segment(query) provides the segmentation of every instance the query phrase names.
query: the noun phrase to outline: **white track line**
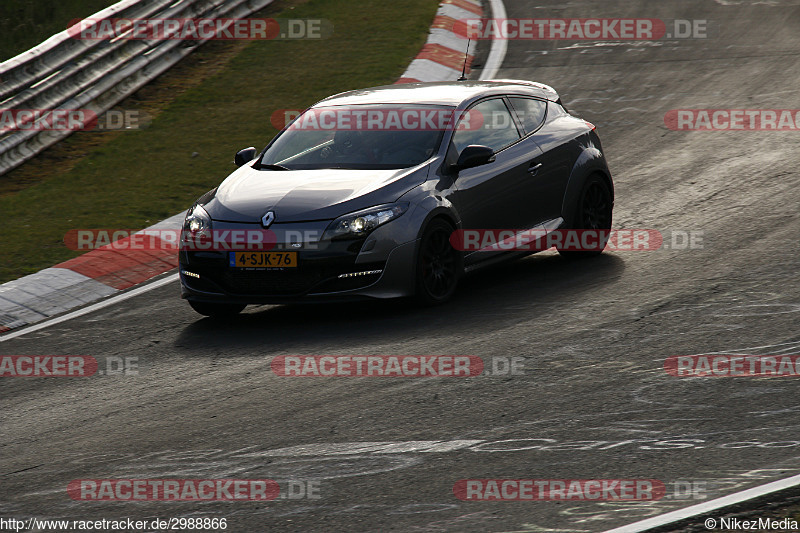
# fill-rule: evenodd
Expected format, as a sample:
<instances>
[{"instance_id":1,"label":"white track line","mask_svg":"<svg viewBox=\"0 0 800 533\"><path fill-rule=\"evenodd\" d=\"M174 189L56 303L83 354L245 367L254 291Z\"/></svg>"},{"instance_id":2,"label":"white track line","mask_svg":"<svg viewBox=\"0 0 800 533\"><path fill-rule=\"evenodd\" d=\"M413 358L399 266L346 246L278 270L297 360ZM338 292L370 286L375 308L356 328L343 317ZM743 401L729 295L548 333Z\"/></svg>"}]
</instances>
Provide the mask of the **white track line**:
<instances>
[{"instance_id":1,"label":"white track line","mask_svg":"<svg viewBox=\"0 0 800 533\"><path fill-rule=\"evenodd\" d=\"M495 78L497 73L503 62L507 51L507 39L492 39L491 49L485 65L482 71L479 79L483 80L487 80ZM502 0L489 0L492 12L492 16L495 20L507 18L505 7Z\"/></svg>"},{"instance_id":2,"label":"white track line","mask_svg":"<svg viewBox=\"0 0 800 533\"><path fill-rule=\"evenodd\" d=\"M603 533L638 533L696 516L706 514L742 502L795 486L800 485L800 474L780 480L742 491L726 496L643 520L621 527L609 530Z\"/></svg>"},{"instance_id":3,"label":"white track line","mask_svg":"<svg viewBox=\"0 0 800 533\"><path fill-rule=\"evenodd\" d=\"M800 474L791 477L742 491L706 502L663 514L604 532L607 533L639 533L675 522L707 513L742 502L795 486L800 484ZM483 80L493 79L502 65L507 51L507 42L503 39L492 40L490 53L480 77ZM493 19L506 19L507 15L502 0L490 0Z\"/></svg>"},{"instance_id":4,"label":"white track line","mask_svg":"<svg viewBox=\"0 0 800 533\"><path fill-rule=\"evenodd\" d=\"M91 305L79 309L35 324L12 332L4 335L0 336L0 342L2 342L46 328L51 326L95 311L128 299L148 291L158 288L167 284L178 280L178 273L142 285L123 293Z\"/></svg>"}]
</instances>

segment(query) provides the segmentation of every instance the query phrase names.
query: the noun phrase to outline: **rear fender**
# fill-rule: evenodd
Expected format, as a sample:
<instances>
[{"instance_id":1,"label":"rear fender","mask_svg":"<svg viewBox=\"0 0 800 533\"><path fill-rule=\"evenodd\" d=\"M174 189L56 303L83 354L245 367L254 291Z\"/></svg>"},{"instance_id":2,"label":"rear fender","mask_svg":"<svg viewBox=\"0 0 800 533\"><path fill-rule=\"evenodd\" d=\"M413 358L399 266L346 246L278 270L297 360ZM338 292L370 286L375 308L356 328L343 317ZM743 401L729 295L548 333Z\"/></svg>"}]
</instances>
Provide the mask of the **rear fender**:
<instances>
[{"instance_id":1,"label":"rear fender","mask_svg":"<svg viewBox=\"0 0 800 533\"><path fill-rule=\"evenodd\" d=\"M581 152L571 170L564 197L561 210L565 228L574 228L574 218L581 192L589 177L595 174L601 175L606 182L611 192L613 203L614 191L612 179L604 156L601 150L599 140L594 132L586 136L582 146Z\"/></svg>"}]
</instances>

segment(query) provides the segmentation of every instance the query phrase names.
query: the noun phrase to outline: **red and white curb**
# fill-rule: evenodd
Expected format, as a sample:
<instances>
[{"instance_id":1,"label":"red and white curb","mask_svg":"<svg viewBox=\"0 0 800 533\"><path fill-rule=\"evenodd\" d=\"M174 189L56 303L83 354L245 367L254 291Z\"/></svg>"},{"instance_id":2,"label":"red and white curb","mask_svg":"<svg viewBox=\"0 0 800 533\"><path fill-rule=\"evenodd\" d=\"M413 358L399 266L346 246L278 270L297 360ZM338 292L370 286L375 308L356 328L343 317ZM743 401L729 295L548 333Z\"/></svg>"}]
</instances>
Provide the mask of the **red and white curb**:
<instances>
[{"instance_id":1,"label":"red and white curb","mask_svg":"<svg viewBox=\"0 0 800 533\"><path fill-rule=\"evenodd\" d=\"M163 250L115 250L108 246L84 254L65 262L10 282L0 285L0 335L13 329L22 328L102 299L113 300L122 292L177 267L177 254L166 245ZM443 0L432 23L427 43L413 61L397 83L444 81L455 81L460 77L467 53L467 74L474 58L475 42L470 43L468 51L467 40L453 32L454 23L461 19L472 19L484 16L481 0ZM505 54L505 41L492 41L490 54L480 79L493 78ZM146 229L171 229L180 230L185 213L180 213ZM505 17L502 0L488 0L494 17Z\"/></svg>"},{"instance_id":2,"label":"red and white curb","mask_svg":"<svg viewBox=\"0 0 800 533\"><path fill-rule=\"evenodd\" d=\"M481 18L483 14L483 10L480 0L443 0L435 16L427 43L411 63L406 71L396 83L404 83L443 81L456 81L461 75L466 53L467 74L470 72L470 65L474 59L475 41L470 42L468 50L468 40L453 31L454 25L458 20Z\"/></svg>"},{"instance_id":3,"label":"red and white curb","mask_svg":"<svg viewBox=\"0 0 800 533\"><path fill-rule=\"evenodd\" d=\"M177 267L177 253L167 245L154 250L115 250L110 246L99 248L57 265L7 283L0 285L0 333L32 324L109 296L114 295ZM181 229L184 213L180 213L146 229Z\"/></svg>"}]
</instances>

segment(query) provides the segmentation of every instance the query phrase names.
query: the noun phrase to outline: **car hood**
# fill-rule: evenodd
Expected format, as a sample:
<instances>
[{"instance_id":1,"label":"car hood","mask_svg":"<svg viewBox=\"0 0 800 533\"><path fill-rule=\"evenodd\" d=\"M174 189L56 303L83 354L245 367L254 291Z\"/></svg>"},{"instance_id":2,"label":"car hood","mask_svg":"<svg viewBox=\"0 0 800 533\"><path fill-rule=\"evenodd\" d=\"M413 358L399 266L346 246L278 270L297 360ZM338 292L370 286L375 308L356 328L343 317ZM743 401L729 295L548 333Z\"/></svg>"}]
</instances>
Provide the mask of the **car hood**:
<instances>
[{"instance_id":1,"label":"car hood","mask_svg":"<svg viewBox=\"0 0 800 533\"><path fill-rule=\"evenodd\" d=\"M228 177L218 188L214 198L204 205L213 220L236 222L258 222L269 209L275 212L277 223L332 219L353 211L394 201L407 191L423 182L427 176L428 164L408 169L392 170L369 170L335 169L279 171L254 169L248 164L240 168Z\"/></svg>"}]
</instances>

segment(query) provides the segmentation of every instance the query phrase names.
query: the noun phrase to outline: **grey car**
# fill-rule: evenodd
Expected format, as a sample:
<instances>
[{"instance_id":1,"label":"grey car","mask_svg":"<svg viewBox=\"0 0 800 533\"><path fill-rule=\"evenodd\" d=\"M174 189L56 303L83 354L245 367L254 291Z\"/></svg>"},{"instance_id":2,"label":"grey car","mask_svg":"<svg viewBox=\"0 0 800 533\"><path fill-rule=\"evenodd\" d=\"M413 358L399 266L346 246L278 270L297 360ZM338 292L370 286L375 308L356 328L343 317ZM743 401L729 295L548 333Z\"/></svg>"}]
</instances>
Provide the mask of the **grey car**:
<instances>
[{"instance_id":1,"label":"grey car","mask_svg":"<svg viewBox=\"0 0 800 533\"><path fill-rule=\"evenodd\" d=\"M203 196L187 211L179 260L182 295L201 314L213 316L239 313L247 304L270 304L367 298L415 297L424 304L440 304L451 298L462 275L481 267L532 253L530 249L487 247L470 250L454 245L454 236L465 230L539 231L542 235L568 228L609 230L615 194L612 179L594 125L569 114L553 88L529 81L499 80L390 85L342 93L318 102L285 127L261 153L249 147L235 154L238 168L217 187ZM202 247L190 244L211 235L224 246ZM559 250L572 257L601 253L602 246L580 252Z\"/></svg>"}]
</instances>

